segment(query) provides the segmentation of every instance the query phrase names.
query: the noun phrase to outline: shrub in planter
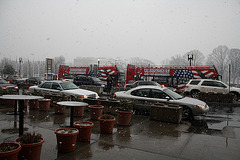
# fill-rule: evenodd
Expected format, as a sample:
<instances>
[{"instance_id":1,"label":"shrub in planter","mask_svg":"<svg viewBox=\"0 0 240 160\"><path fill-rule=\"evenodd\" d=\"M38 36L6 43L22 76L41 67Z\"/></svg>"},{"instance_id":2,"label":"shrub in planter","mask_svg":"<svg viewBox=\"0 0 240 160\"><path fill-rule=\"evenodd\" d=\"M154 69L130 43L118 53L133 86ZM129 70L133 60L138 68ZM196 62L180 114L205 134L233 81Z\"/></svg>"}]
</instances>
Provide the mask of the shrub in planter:
<instances>
[{"instance_id":1,"label":"shrub in planter","mask_svg":"<svg viewBox=\"0 0 240 160\"><path fill-rule=\"evenodd\" d=\"M100 123L100 133L107 134L112 134L115 120L115 117L111 115L107 114L103 114L102 117L101 115L99 119L98 119Z\"/></svg>"},{"instance_id":2,"label":"shrub in planter","mask_svg":"<svg viewBox=\"0 0 240 160\"><path fill-rule=\"evenodd\" d=\"M41 134L33 132L34 133L24 133L21 137L16 139L15 141L20 144L22 148L19 153L19 160L40 160L42 145L44 143L44 139L42 138Z\"/></svg>"},{"instance_id":3,"label":"shrub in planter","mask_svg":"<svg viewBox=\"0 0 240 160\"><path fill-rule=\"evenodd\" d=\"M74 128L60 128L56 130L55 129L56 138L57 136L57 141L58 151L63 152L72 152L74 151L76 146L77 134L79 133L78 129Z\"/></svg>"},{"instance_id":4,"label":"shrub in planter","mask_svg":"<svg viewBox=\"0 0 240 160\"><path fill-rule=\"evenodd\" d=\"M118 125L122 125L126 126L130 125L132 113L133 113L133 104L125 100L121 100L123 101L120 101L118 109L116 110L117 114L117 123Z\"/></svg>"},{"instance_id":5,"label":"shrub in planter","mask_svg":"<svg viewBox=\"0 0 240 160\"><path fill-rule=\"evenodd\" d=\"M0 143L0 159L3 160L17 160L18 158L18 154L21 148L21 145L18 143L13 142L9 142L7 143Z\"/></svg>"}]
</instances>

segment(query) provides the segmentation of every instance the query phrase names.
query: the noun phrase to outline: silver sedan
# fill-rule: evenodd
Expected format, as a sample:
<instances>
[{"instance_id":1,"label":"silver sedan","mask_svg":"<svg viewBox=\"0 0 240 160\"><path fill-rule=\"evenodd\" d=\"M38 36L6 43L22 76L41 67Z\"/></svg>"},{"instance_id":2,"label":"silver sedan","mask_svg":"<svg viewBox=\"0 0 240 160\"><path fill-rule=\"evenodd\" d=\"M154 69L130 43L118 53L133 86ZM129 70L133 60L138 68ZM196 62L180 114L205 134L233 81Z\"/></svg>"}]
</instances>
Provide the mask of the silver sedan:
<instances>
[{"instance_id":1,"label":"silver sedan","mask_svg":"<svg viewBox=\"0 0 240 160\"><path fill-rule=\"evenodd\" d=\"M122 91L116 92L113 96L114 98L119 99L128 99L134 101L142 101L142 102L146 101L152 103L162 103L168 105L177 105L182 107L183 109L183 119L193 119L195 115L196 116L199 115L203 115L208 112L209 108L208 105L204 102L200 100L192 98L186 97L184 97L166 88L162 88L157 86L141 86L134 88L127 91ZM150 107L145 109L150 110Z\"/></svg>"},{"instance_id":2,"label":"silver sedan","mask_svg":"<svg viewBox=\"0 0 240 160\"><path fill-rule=\"evenodd\" d=\"M97 93L89 90L81 89L71 82L55 81L46 81L37 86L33 86L29 87L29 91L32 93L36 92L36 91L41 93L42 94L62 95L66 95L71 96L77 98L89 98L87 97L97 98L99 97Z\"/></svg>"}]
</instances>

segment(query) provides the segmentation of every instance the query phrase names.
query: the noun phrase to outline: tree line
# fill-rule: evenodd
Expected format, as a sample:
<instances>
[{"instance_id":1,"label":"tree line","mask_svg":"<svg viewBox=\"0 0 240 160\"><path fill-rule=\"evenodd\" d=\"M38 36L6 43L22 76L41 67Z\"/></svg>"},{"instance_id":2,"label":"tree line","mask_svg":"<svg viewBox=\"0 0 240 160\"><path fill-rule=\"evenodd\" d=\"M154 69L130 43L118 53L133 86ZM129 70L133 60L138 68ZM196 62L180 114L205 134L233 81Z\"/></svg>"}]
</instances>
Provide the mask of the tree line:
<instances>
[{"instance_id":1,"label":"tree line","mask_svg":"<svg viewBox=\"0 0 240 160\"><path fill-rule=\"evenodd\" d=\"M189 65L188 56L188 54L193 54L192 66L193 65L199 66L204 65L213 65L215 66L217 70L219 75L222 75L222 81L224 82L228 82L229 80L229 74L231 83L236 84L238 84L240 80L240 49L230 49L226 46L225 45L221 45L216 48L213 49L212 53L206 56L205 56L198 50L193 50L189 52L182 55L178 55L171 57L171 59L167 62L168 64L181 65ZM230 75L229 72L229 67L230 69Z\"/></svg>"},{"instance_id":2,"label":"tree line","mask_svg":"<svg viewBox=\"0 0 240 160\"><path fill-rule=\"evenodd\" d=\"M7 58L3 58L0 62L0 73L3 78L7 76L8 75L18 75L18 76L27 78L31 77L44 76L47 72L46 65L46 61L34 60L30 60L25 58L12 60L12 59ZM60 64L64 64L65 62L65 58L62 56L57 57L53 58L53 68L52 73L57 74L58 74L58 69Z\"/></svg>"}]
</instances>

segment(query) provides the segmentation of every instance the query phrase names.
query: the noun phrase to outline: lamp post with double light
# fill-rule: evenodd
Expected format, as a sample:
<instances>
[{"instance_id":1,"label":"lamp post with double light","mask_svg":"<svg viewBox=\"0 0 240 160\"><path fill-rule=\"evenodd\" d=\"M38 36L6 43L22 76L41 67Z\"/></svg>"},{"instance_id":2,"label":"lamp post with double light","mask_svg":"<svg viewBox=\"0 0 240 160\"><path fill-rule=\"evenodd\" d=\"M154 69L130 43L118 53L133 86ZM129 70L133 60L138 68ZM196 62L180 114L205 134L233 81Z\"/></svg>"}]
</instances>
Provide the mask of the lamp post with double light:
<instances>
[{"instance_id":1,"label":"lamp post with double light","mask_svg":"<svg viewBox=\"0 0 240 160\"><path fill-rule=\"evenodd\" d=\"M191 63L193 60L193 53L191 52L192 53L187 53L188 59L189 63L190 61L190 66L193 64Z\"/></svg>"}]
</instances>

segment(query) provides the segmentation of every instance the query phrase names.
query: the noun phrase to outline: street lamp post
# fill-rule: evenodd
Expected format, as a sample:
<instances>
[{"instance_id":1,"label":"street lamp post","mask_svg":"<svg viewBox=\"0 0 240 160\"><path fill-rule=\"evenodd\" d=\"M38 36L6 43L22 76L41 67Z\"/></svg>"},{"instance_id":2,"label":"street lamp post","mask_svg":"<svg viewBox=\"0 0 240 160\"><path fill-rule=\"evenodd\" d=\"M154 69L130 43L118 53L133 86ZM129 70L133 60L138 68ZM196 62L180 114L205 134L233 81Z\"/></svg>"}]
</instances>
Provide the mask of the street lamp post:
<instances>
[{"instance_id":1,"label":"street lamp post","mask_svg":"<svg viewBox=\"0 0 240 160\"><path fill-rule=\"evenodd\" d=\"M189 63L190 61L190 66L193 64L191 63L193 60L193 53L189 53L187 54L188 58Z\"/></svg>"},{"instance_id":2,"label":"street lamp post","mask_svg":"<svg viewBox=\"0 0 240 160\"><path fill-rule=\"evenodd\" d=\"M100 64L100 59L98 59L97 63L98 61L97 65L98 63L98 69Z\"/></svg>"},{"instance_id":3,"label":"street lamp post","mask_svg":"<svg viewBox=\"0 0 240 160\"><path fill-rule=\"evenodd\" d=\"M99 72L100 60L99 58L97 61L97 69L96 74L97 78L99 75L98 74Z\"/></svg>"},{"instance_id":4,"label":"street lamp post","mask_svg":"<svg viewBox=\"0 0 240 160\"><path fill-rule=\"evenodd\" d=\"M22 58L19 58L19 64L20 62L19 71L19 75L21 78L21 68Z\"/></svg>"}]
</instances>

